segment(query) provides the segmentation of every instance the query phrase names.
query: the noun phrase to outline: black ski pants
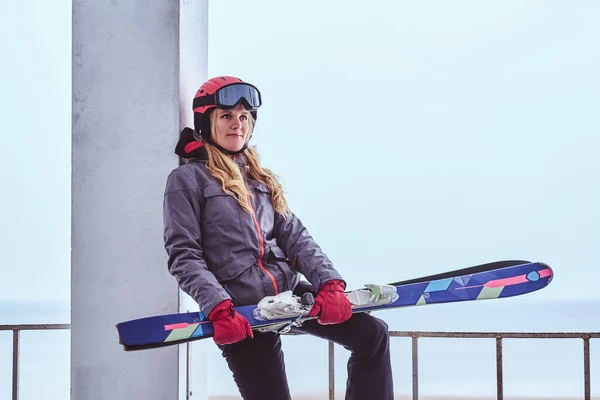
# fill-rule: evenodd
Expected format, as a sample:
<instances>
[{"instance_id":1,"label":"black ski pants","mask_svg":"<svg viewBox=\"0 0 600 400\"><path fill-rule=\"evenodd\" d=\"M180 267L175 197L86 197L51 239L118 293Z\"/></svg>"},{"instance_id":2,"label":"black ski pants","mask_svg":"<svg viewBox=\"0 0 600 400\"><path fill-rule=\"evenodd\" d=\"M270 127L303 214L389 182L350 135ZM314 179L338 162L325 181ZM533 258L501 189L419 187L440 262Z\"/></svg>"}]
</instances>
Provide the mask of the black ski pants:
<instances>
[{"instance_id":1,"label":"black ski pants","mask_svg":"<svg viewBox=\"0 0 600 400\"><path fill-rule=\"evenodd\" d=\"M294 330L320 337L341 345L351 352L348 362L348 378L346 388L346 400L393 400L393 383L390 357L388 325L383 321L366 313L356 313L347 321L340 324L328 325L321 325L315 320L305 321L301 327ZM260 333L255 331L254 339L247 339L234 344L219 346L228 364L243 400L291 400L285 369L284 357L281 345L280 335L275 333Z\"/></svg>"}]
</instances>

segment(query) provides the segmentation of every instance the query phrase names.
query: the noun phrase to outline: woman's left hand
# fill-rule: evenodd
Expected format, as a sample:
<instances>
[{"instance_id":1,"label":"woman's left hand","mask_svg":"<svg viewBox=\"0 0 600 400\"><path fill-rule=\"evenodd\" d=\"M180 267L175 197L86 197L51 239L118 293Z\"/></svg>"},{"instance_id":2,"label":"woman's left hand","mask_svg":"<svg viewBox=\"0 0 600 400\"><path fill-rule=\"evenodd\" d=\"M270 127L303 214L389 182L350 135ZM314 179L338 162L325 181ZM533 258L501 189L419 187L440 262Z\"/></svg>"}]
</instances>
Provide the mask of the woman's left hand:
<instances>
[{"instance_id":1,"label":"woman's left hand","mask_svg":"<svg viewBox=\"0 0 600 400\"><path fill-rule=\"evenodd\" d=\"M344 293L345 286L343 281L337 280L331 280L322 285L320 289L313 305L309 313L309 317L315 317L319 315L318 323L325 325L341 323L349 319L352 315L351 305L348 299Z\"/></svg>"}]
</instances>

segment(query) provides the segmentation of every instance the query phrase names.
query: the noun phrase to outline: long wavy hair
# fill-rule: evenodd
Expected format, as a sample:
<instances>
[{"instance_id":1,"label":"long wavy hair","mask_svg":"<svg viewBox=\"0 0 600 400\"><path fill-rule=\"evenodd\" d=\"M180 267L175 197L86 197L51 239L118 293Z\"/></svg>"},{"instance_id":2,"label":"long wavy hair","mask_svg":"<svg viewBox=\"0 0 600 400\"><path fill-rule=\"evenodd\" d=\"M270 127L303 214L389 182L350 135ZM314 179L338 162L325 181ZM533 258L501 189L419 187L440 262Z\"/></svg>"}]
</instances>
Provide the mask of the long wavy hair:
<instances>
[{"instance_id":1,"label":"long wavy hair","mask_svg":"<svg viewBox=\"0 0 600 400\"><path fill-rule=\"evenodd\" d=\"M225 154L214 146L197 136L196 139L203 142L208 154L208 158L207 167L211 175L220 183L223 190L228 194L234 197L242 208L249 213L252 213L252 208L250 202L250 193L245 184L244 177L240 169L231 156ZM249 146L242 154L246 157L248 167L244 174L249 179L261 182L267 186L271 194L271 200L274 210L285 218L291 217L291 212L288 206L278 177L271 170L261 167L259 155L255 148ZM215 132L214 111L210 116L210 122L211 132ZM252 134L255 124L255 120L250 116L250 126L249 135Z\"/></svg>"}]
</instances>

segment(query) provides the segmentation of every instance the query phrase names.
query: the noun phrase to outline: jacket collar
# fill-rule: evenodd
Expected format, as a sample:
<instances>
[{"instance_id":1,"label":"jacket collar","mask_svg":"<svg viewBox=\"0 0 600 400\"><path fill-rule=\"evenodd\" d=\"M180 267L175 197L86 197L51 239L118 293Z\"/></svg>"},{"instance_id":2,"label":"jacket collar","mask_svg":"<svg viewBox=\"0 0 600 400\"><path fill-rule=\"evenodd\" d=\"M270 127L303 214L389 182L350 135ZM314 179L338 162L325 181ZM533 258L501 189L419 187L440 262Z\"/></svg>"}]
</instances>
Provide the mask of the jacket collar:
<instances>
[{"instance_id":1,"label":"jacket collar","mask_svg":"<svg viewBox=\"0 0 600 400\"><path fill-rule=\"evenodd\" d=\"M207 160L207 156L206 149L203 148L204 144L196 140L193 129L185 127L182 131L178 142L175 149L175 153L179 156L183 158L194 159L202 159Z\"/></svg>"}]
</instances>

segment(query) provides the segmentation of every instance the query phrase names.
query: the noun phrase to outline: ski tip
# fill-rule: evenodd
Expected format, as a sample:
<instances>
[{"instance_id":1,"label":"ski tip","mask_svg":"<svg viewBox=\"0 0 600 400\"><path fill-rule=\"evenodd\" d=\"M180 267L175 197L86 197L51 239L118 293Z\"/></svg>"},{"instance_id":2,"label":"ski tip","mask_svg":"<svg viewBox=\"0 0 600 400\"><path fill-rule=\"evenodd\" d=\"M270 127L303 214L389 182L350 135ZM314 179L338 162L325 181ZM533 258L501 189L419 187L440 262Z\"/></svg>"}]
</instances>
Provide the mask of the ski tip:
<instances>
[{"instance_id":1,"label":"ski tip","mask_svg":"<svg viewBox=\"0 0 600 400\"><path fill-rule=\"evenodd\" d=\"M548 279L547 285L548 284L550 284L554 277L554 272L552 268L546 263L542 262L536 262L541 266L542 266L549 271L547 275Z\"/></svg>"},{"instance_id":2,"label":"ski tip","mask_svg":"<svg viewBox=\"0 0 600 400\"><path fill-rule=\"evenodd\" d=\"M536 262L540 265L543 266L552 270L553 269L549 266L550 265L544 262Z\"/></svg>"},{"instance_id":3,"label":"ski tip","mask_svg":"<svg viewBox=\"0 0 600 400\"><path fill-rule=\"evenodd\" d=\"M120 328L120 324L118 323L114 325L117 330L118 336L118 343L122 345L123 344L121 336Z\"/></svg>"}]
</instances>

